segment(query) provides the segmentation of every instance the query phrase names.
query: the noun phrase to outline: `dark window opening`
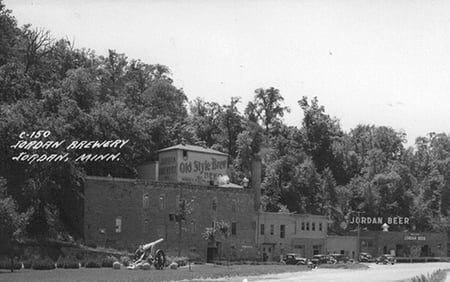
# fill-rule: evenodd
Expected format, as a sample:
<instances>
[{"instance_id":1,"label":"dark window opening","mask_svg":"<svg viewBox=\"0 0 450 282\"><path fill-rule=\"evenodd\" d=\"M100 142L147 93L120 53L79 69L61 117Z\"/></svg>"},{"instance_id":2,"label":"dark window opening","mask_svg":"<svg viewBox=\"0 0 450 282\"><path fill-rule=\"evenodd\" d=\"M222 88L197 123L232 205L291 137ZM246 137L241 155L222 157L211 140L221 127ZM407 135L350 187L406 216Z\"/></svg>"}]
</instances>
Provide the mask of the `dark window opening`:
<instances>
[{"instance_id":1,"label":"dark window opening","mask_svg":"<svg viewBox=\"0 0 450 282\"><path fill-rule=\"evenodd\" d=\"M212 207L213 211L216 211L217 209L217 200L215 199L213 199L212 203Z\"/></svg>"},{"instance_id":2,"label":"dark window opening","mask_svg":"<svg viewBox=\"0 0 450 282\"><path fill-rule=\"evenodd\" d=\"M236 222L232 222L231 227L231 233L232 235L236 235L237 231L237 224Z\"/></svg>"},{"instance_id":3,"label":"dark window opening","mask_svg":"<svg viewBox=\"0 0 450 282\"><path fill-rule=\"evenodd\" d=\"M280 225L280 238L285 238L285 225Z\"/></svg>"}]
</instances>

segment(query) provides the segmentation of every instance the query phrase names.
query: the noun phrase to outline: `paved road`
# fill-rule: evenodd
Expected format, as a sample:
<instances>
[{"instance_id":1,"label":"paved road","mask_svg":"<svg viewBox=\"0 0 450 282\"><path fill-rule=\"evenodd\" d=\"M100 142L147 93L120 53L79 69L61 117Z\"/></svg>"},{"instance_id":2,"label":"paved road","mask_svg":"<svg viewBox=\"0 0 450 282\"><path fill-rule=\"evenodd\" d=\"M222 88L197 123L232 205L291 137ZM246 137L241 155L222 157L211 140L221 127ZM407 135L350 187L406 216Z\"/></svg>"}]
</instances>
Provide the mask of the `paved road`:
<instances>
[{"instance_id":1,"label":"paved road","mask_svg":"<svg viewBox=\"0 0 450 282\"><path fill-rule=\"evenodd\" d=\"M387 265L368 264L370 269L355 270L337 269L318 269L310 271L293 273L287 273L270 275L266 275L254 277L247 277L248 281L281 282L292 282L296 281L315 282L349 282L353 281L358 282L362 281L367 282L391 282L411 278L417 275L422 274L430 273L438 269L450 269L450 263L420 263L408 264ZM246 277L232 279L229 281L242 281Z\"/></svg>"}]
</instances>

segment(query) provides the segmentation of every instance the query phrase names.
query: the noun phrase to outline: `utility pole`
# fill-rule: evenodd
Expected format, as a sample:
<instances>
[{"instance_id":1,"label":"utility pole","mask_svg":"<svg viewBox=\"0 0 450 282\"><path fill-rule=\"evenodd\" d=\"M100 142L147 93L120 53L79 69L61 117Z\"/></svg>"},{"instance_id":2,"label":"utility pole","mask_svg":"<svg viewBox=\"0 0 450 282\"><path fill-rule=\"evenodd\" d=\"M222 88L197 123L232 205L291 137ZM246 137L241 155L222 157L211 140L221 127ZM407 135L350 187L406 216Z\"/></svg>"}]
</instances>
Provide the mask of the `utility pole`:
<instances>
[{"instance_id":1,"label":"utility pole","mask_svg":"<svg viewBox=\"0 0 450 282\"><path fill-rule=\"evenodd\" d=\"M358 216L358 220L357 222L358 226L357 231L357 257L358 261L360 260L361 244L360 228L361 214L366 213L358 210L357 212Z\"/></svg>"}]
</instances>

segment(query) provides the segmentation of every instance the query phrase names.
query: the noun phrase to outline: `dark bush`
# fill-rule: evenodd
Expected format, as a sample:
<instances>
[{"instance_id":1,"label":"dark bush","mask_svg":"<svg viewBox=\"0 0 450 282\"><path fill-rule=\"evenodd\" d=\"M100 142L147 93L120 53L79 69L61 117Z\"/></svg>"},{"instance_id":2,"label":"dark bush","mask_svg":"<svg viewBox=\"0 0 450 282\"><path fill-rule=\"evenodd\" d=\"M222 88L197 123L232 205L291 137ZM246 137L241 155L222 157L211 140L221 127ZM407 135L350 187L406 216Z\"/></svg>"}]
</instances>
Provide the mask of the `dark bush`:
<instances>
[{"instance_id":1,"label":"dark bush","mask_svg":"<svg viewBox=\"0 0 450 282\"><path fill-rule=\"evenodd\" d=\"M10 270L11 268L11 261L9 260L4 260L0 261L0 269L6 269ZM13 268L17 270L17 269L21 269L22 267L21 263L17 261L14 261Z\"/></svg>"},{"instance_id":2,"label":"dark bush","mask_svg":"<svg viewBox=\"0 0 450 282\"><path fill-rule=\"evenodd\" d=\"M58 268L73 269L78 269L79 267L79 263L76 259L68 257L64 258L60 257L57 262L57 266Z\"/></svg>"},{"instance_id":3,"label":"dark bush","mask_svg":"<svg viewBox=\"0 0 450 282\"><path fill-rule=\"evenodd\" d=\"M55 264L51 259L47 258L46 259L34 260L33 259L32 265L32 269L39 270L43 270L56 269Z\"/></svg>"},{"instance_id":4,"label":"dark bush","mask_svg":"<svg viewBox=\"0 0 450 282\"><path fill-rule=\"evenodd\" d=\"M118 260L116 258L112 256L108 256L108 257L103 258L101 262L101 267L113 267L113 263Z\"/></svg>"},{"instance_id":5,"label":"dark bush","mask_svg":"<svg viewBox=\"0 0 450 282\"><path fill-rule=\"evenodd\" d=\"M101 263L95 260L90 260L86 262L85 265L86 268L99 268L101 267Z\"/></svg>"}]
</instances>

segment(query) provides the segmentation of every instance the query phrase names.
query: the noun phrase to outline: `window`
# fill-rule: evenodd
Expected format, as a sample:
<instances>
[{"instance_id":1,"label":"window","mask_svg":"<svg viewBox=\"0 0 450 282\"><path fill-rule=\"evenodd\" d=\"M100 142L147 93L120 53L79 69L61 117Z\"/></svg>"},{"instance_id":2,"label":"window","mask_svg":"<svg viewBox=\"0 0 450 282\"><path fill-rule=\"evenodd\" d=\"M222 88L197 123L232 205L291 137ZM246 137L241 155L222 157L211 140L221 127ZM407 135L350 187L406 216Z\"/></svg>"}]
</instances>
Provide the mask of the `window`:
<instances>
[{"instance_id":1,"label":"window","mask_svg":"<svg viewBox=\"0 0 450 282\"><path fill-rule=\"evenodd\" d=\"M265 226L266 225L262 224L260 226L260 234L263 235L265 234Z\"/></svg>"},{"instance_id":2,"label":"window","mask_svg":"<svg viewBox=\"0 0 450 282\"><path fill-rule=\"evenodd\" d=\"M231 235L236 235L237 233L237 224L236 222L232 222L231 225Z\"/></svg>"},{"instance_id":3,"label":"window","mask_svg":"<svg viewBox=\"0 0 450 282\"><path fill-rule=\"evenodd\" d=\"M187 150L183 150L183 159L186 161L188 158L188 151Z\"/></svg>"},{"instance_id":4,"label":"window","mask_svg":"<svg viewBox=\"0 0 450 282\"><path fill-rule=\"evenodd\" d=\"M149 207L149 199L150 201L149 196L148 194L144 194L143 199L143 209L148 209Z\"/></svg>"},{"instance_id":5,"label":"window","mask_svg":"<svg viewBox=\"0 0 450 282\"><path fill-rule=\"evenodd\" d=\"M117 218L116 216L115 223L115 232L117 233L121 233L122 229L122 218L123 217L119 216Z\"/></svg>"},{"instance_id":6,"label":"window","mask_svg":"<svg viewBox=\"0 0 450 282\"><path fill-rule=\"evenodd\" d=\"M217 200L215 197L212 201L212 210L215 211L217 210Z\"/></svg>"},{"instance_id":7,"label":"window","mask_svg":"<svg viewBox=\"0 0 450 282\"><path fill-rule=\"evenodd\" d=\"M307 222L306 225L306 230L309 231L310 230L309 226L310 228L309 222Z\"/></svg>"},{"instance_id":8,"label":"window","mask_svg":"<svg viewBox=\"0 0 450 282\"><path fill-rule=\"evenodd\" d=\"M315 223L314 221L311 225L312 232L313 231L315 231Z\"/></svg>"},{"instance_id":9,"label":"window","mask_svg":"<svg viewBox=\"0 0 450 282\"><path fill-rule=\"evenodd\" d=\"M319 226L319 231L322 231L322 223L320 221Z\"/></svg>"},{"instance_id":10,"label":"window","mask_svg":"<svg viewBox=\"0 0 450 282\"><path fill-rule=\"evenodd\" d=\"M274 226L272 223L270 226L270 235L274 235Z\"/></svg>"},{"instance_id":11,"label":"window","mask_svg":"<svg viewBox=\"0 0 450 282\"><path fill-rule=\"evenodd\" d=\"M301 222L301 230L305 230L305 222Z\"/></svg>"},{"instance_id":12,"label":"window","mask_svg":"<svg viewBox=\"0 0 450 282\"><path fill-rule=\"evenodd\" d=\"M280 225L280 238L285 238L285 225Z\"/></svg>"},{"instance_id":13,"label":"window","mask_svg":"<svg viewBox=\"0 0 450 282\"><path fill-rule=\"evenodd\" d=\"M162 193L159 197L159 201L158 205L159 203L159 208L160 210L164 210L165 208L164 196Z\"/></svg>"},{"instance_id":14,"label":"window","mask_svg":"<svg viewBox=\"0 0 450 282\"><path fill-rule=\"evenodd\" d=\"M321 245L313 245L313 255L316 255L321 253L322 247Z\"/></svg>"}]
</instances>

